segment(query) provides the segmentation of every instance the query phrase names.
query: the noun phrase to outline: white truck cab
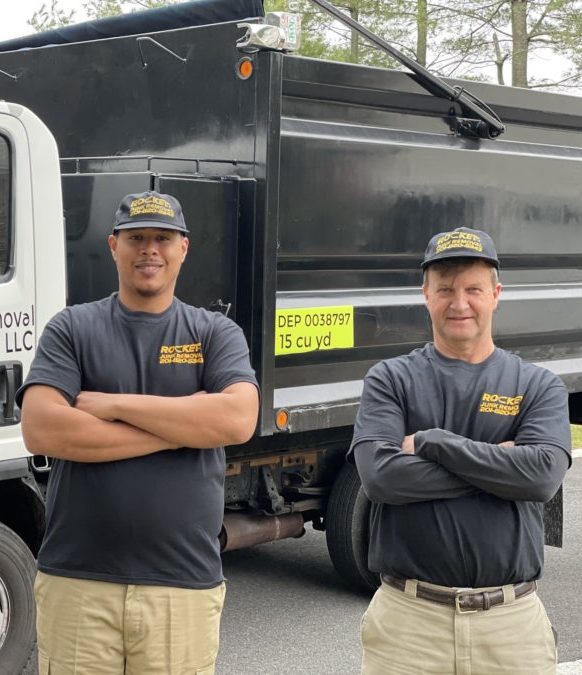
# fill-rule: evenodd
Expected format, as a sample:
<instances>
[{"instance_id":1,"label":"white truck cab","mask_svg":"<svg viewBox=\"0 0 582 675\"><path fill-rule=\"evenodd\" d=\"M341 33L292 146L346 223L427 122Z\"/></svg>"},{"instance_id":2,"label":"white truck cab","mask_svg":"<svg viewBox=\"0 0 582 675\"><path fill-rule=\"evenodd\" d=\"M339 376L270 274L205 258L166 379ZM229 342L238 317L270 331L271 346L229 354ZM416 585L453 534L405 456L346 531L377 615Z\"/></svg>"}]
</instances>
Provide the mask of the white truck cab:
<instances>
[{"instance_id":1,"label":"white truck cab","mask_svg":"<svg viewBox=\"0 0 582 675\"><path fill-rule=\"evenodd\" d=\"M34 603L32 585L35 570L34 555L38 549L44 525L44 508L39 489L31 473L31 458L26 451L21 434L20 412L14 401L15 393L29 370L39 336L46 321L65 304L66 287L64 233L58 150L53 136L37 116L23 106L0 101L0 671L7 674L20 673L29 657L34 640Z\"/></svg>"}]
</instances>

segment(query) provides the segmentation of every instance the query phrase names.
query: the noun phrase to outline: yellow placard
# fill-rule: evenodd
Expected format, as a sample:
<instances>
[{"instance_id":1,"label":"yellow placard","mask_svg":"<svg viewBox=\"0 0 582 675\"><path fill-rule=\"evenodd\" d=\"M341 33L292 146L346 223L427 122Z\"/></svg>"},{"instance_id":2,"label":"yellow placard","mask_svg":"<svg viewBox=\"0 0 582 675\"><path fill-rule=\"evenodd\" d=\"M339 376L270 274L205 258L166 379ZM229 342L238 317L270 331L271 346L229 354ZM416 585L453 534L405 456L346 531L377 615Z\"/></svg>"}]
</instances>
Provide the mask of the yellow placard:
<instances>
[{"instance_id":1,"label":"yellow placard","mask_svg":"<svg viewBox=\"0 0 582 675\"><path fill-rule=\"evenodd\" d=\"M343 348L354 348L354 306L327 306L323 307L286 309L276 310L275 333L275 355L284 355Z\"/></svg>"}]
</instances>

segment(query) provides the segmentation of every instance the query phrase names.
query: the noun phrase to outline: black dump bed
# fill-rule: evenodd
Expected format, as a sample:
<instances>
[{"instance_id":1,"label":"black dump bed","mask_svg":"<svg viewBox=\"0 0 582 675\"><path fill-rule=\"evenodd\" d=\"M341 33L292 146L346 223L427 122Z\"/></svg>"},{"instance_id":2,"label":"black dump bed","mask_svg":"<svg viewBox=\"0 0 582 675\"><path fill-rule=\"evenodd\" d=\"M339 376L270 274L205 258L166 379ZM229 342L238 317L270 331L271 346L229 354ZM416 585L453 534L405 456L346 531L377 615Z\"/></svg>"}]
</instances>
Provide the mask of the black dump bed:
<instances>
[{"instance_id":1,"label":"black dump bed","mask_svg":"<svg viewBox=\"0 0 582 675\"><path fill-rule=\"evenodd\" d=\"M186 301L226 311L244 328L262 387L261 437L277 433L276 412L287 409L286 437L343 428L347 438L354 419L363 375L376 360L406 352L429 339L429 326L420 291L420 260L430 235L462 225L489 231L498 245L505 289L496 320L496 343L561 374L572 393L582 391L582 125L579 98L473 83L467 86L498 112L508 129L498 140L462 138L450 133L450 102L427 93L410 74L262 52L245 57L235 45L244 31L234 22L148 34L156 42L132 36L1 53L0 69L18 79L0 78L0 97L25 104L41 116L55 134L63 159L63 180L68 238L69 302L80 302L102 296L115 288L116 280L104 241L118 200L127 192L153 187L176 194L183 203L192 234L189 258L177 291ZM251 58L255 72L245 81L236 74L240 58ZM573 397L574 418L582 416Z\"/></svg>"}]
</instances>

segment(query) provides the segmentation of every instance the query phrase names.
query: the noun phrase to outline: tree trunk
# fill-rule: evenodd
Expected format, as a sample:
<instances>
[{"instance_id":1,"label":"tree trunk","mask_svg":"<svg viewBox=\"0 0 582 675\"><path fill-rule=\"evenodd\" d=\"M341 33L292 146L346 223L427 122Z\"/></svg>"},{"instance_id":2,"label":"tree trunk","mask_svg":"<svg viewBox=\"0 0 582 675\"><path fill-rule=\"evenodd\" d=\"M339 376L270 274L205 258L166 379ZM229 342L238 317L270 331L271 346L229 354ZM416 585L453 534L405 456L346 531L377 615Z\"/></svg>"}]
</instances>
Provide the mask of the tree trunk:
<instances>
[{"instance_id":1,"label":"tree trunk","mask_svg":"<svg viewBox=\"0 0 582 675\"><path fill-rule=\"evenodd\" d=\"M350 55L350 59L352 63L359 63L360 42L359 41L360 36L358 32L351 30ZM358 7L355 3L349 5L349 12L353 20L358 21L359 19L359 14Z\"/></svg>"},{"instance_id":2,"label":"tree trunk","mask_svg":"<svg viewBox=\"0 0 582 675\"><path fill-rule=\"evenodd\" d=\"M428 13L427 10L427 0L417 0L417 36L416 59L418 63L426 68L427 50Z\"/></svg>"},{"instance_id":3,"label":"tree trunk","mask_svg":"<svg viewBox=\"0 0 582 675\"><path fill-rule=\"evenodd\" d=\"M503 69L505 61L507 58L507 54L503 55L500 46L498 37L496 33L493 34L493 39L495 54L495 63L497 70L497 74L498 84L503 85L505 84L504 80L504 76Z\"/></svg>"},{"instance_id":4,"label":"tree trunk","mask_svg":"<svg viewBox=\"0 0 582 675\"><path fill-rule=\"evenodd\" d=\"M528 0L511 0L511 6L512 12L511 17L513 46L512 51L512 85L516 87L528 87L527 67L528 55L527 10Z\"/></svg>"}]
</instances>

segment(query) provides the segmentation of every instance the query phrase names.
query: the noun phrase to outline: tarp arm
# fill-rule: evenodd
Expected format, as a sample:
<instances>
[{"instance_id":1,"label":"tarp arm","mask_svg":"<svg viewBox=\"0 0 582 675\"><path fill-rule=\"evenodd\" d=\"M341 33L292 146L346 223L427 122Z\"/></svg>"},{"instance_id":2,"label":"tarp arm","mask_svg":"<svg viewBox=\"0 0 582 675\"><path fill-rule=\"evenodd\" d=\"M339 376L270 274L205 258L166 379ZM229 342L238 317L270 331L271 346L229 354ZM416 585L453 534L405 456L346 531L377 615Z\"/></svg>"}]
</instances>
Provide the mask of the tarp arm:
<instances>
[{"instance_id":1,"label":"tarp arm","mask_svg":"<svg viewBox=\"0 0 582 675\"><path fill-rule=\"evenodd\" d=\"M0 75L9 79L15 81L19 78L16 76L6 72L7 71L0 70Z\"/></svg>"},{"instance_id":2,"label":"tarp arm","mask_svg":"<svg viewBox=\"0 0 582 675\"><path fill-rule=\"evenodd\" d=\"M450 114L454 119L451 128L454 132L460 135L494 139L505 131L505 126L497 114L482 101L462 87L449 85L441 79L373 33L356 21L339 10L326 0L309 0L314 4L329 13L342 23L363 36L374 45L387 53L415 73L419 84L433 95L447 98L453 103L458 103L467 117L459 118L456 114L454 107L451 107Z\"/></svg>"},{"instance_id":3,"label":"tarp arm","mask_svg":"<svg viewBox=\"0 0 582 675\"><path fill-rule=\"evenodd\" d=\"M142 43L146 42L153 43L157 47L177 60L184 64L187 64L187 59L180 56L154 39L148 36L142 36L136 38L139 50L142 63L144 69L148 67L148 63L146 60L142 47Z\"/></svg>"}]
</instances>

